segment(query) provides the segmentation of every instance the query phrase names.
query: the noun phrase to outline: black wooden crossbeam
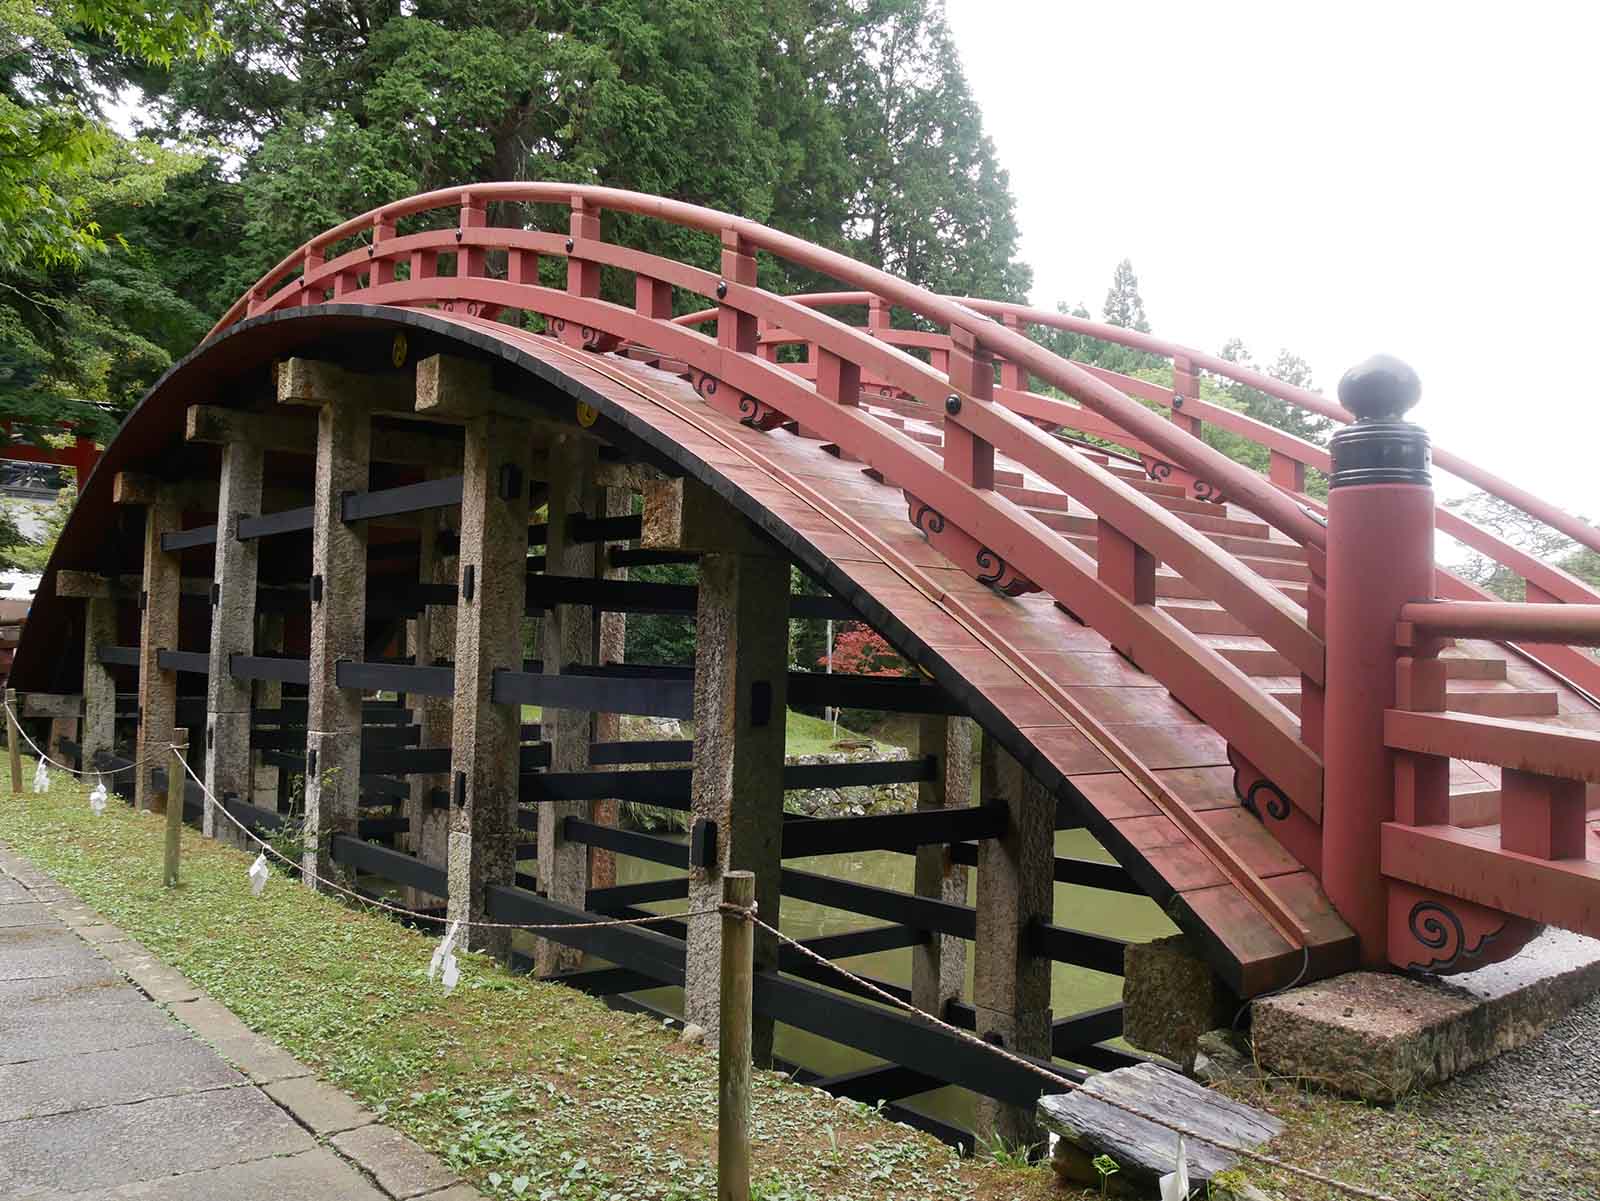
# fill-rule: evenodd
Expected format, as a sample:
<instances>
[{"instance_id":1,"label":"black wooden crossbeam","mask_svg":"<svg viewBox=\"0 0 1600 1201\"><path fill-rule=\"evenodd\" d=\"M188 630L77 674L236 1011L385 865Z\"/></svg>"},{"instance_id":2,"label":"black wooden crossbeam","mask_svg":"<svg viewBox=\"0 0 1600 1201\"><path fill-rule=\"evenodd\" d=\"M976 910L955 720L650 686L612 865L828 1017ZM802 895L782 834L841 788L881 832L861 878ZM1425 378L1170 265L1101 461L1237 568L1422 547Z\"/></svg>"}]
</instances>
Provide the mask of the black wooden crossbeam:
<instances>
[{"instance_id":1,"label":"black wooden crossbeam","mask_svg":"<svg viewBox=\"0 0 1600 1201\"><path fill-rule=\"evenodd\" d=\"M590 890L587 895L588 903L598 911L634 907L666 900L681 899L687 895L688 882L686 876Z\"/></svg>"},{"instance_id":2,"label":"black wooden crossbeam","mask_svg":"<svg viewBox=\"0 0 1600 1201\"><path fill-rule=\"evenodd\" d=\"M1004 1102L1031 1107L1047 1089L1040 1076L960 1037L903 1014L840 995L813 984L764 971L754 974L754 1012L893 1062L906 1064L944 1081Z\"/></svg>"},{"instance_id":3,"label":"black wooden crossbeam","mask_svg":"<svg viewBox=\"0 0 1600 1201\"><path fill-rule=\"evenodd\" d=\"M494 673L491 698L496 703L520 703L597 712L687 718L693 716L692 681L688 679L638 679L568 674L552 675L539 673L499 670Z\"/></svg>"},{"instance_id":4,"label":"black wooden crossbeam","mask_svg":"<svg viewBox=\"0 0 1600 1201\"><path fill-rule=\"evenodd\" d=\"M174 552L195 547L215 545L217 538L217 526L213 524L179 531L165 532L160 537L161 549L165 552Z\"/></svg>"},{"instance_id":5,"label":"black wooden crossbeam","mask_svg":"<svg viewBox=\"0 0 1600 1201\"><path fill-rule=\"evenodd\" d=\"M336 683L341 688L369 691L394 691L420 695L450 696L454 693L453 667L425 667L403 664L360 662L341 660L336 665Z\"/></svg>"},{"instance_id":6,"label":"black wooden crossbeam","mask_svg":"<svg viewBox=\"0 0 1600 1201\"><path fill-rule=\"evenodd\" d=\"M564 925L583 926L596 921L596 914L541 897L525 889L489 883L485 890L487 915L491 920L557 926L541 933L544 938L581 949L621 967L645 974L664 984L681 986L684 982L685 943L642 927L592 927L567 931L559 928Z\"/></svg>"},{"instance_id":7,"label":"black wooden crossbeam","mask_svg":"<svg viewBox=\"0 0 1600 1201\"><path fill-rule=\"evenodd\" d=\"M875 786L888 784L927 781L936 778L937 766L933 756L902 760L791 765L784 769L784 786L786 790L859 786Z\"/></svg>"},{"instance_id":8,"label":"black wooden crossbeam","mask_svg":"<svg viewBox=\"0 0 1600 1201\"><path fill-rule=\"evenodd\" d=\"M563 836L569 840L686 870L688 866L688 848L686 844L672 841L662 837L600 825L574 817L567 817L563 825Z\"/></svg>"},{"instance_id":9,"label":"black wooden crossbeam","mask_svg":"<svg viewBox=\"0 0 1600 1201\"><path fill-rule=\"evenodd\" d=\"M693 740L635 740L631 741L602 741L591 744L590 762L598 766L677 762L690 762L693 757Z\"/></svg>"},{"instance_id":10,"label":"black wooden crossbeam","mask_svg":"<svg viewBox=\"0 0 1600 1201\"><path fill-rule=\"evenodd\" d=\"M109 646L103 645L98 647L96 652L99 663L108 666L123 666L138 667L140 663L140 649L136 646Z\"/></svg>"},{"instance_id":11,"label":"black wooden crossbeam","mask_svg":"<svg viewBox=\"0 0 1600 1201\"><path fill-rule=\"evenodd\" d=\"M334 861L441 897L448 895L446 870L426 863L407 853L373 845L347 835L335 833L331 839L330 852Z\"/></svg>"},{"instance_id":12,"label":"black wooden crossbeam","mask_svg":"<svg viewBox=\"0 0 1600 1201\"><path fill-rule=\"evenodd\" d=\"M659 980L646 974L623 968L608 967L559 974L543 978L549 982L560 984L577 989L593 996L607 997L631 992L651 990L662 986Z\"/></svg>"},{"instance_id":13,"label":"black wooden crossbeam","mask_svg":"<svg viewBox=\"0 0 1600 1201\"><path fill-rule=\"evenodd\" d=\"M341 519L347 523L368 519L435 509L461 504L464 477L460 475L386 489L345 495L341 500Z\"/></svg>"},{"instance_id":14,"label":"black wooden crossbeam","mask_svg":"<svg viewBox=\"0 0 1600 1201\"><path fill-rule=\"evenodd\" d=\"M1114 975L1121 975L1123 971L1123 952L1129 941L1063 927L1040 921L1033 921L1025 932L1025 943L1032 954Z\"/></svg>"},{"instance_id":15,"label":"black wooden crossbeam","mask_svg":"<svg viewBox=\"0 0 1600 1201\"><path fill-rule=\"evenodd\" d=\"M552 608L557 604L587 605L607 611L689 616L696 612L698 592L696 585L547 575L529 572L526 588L526 605L529 612ZM789 600L789 617L849 619L856 615L846 603L829 596L792 595Z\"/></svg>"},{"instance_id":16,"label":"black wooden crossbeam","mask_svg":"<svg viewBox=\"0 0 1600 1201\"><path fill-rule=\"evenodd\" d=\"M305 506L294 509L256 516L241 516L238 525L237 539L241 541L285 533L311 530L313 522L313 506Z\"/></svg>"},{"instance_id":17,"label":"black wooden crossbeam","mask_svg":"<svg viewBox=\"0 0 1600 1201\"><path fill-rule=\"evenodd\" d=\"M801 1081L836 1096L847 1098L869 1105L875 1105L879 1102L898 1100L943 1087L943 1081L898 1064L884 1064L845 1073Z\"/></svg>"},{"instance_id":18,"label":"black wooden crossbeam","mask_svg":"<svg viewBox=\"0 0 1600 1201\"><path fill-rule=\"evenodd\" d=\"M883 849L906 850L922 845L1001 837L1006 829L1006 813L1002 806L980 806L963 808L928 810L875 816L786 821L782 830L782 855L787 858Z\"/></svg>"},{"instance_id":19,"label":"black wooden crossbeam","mask_svg":"<svg viewBox=\"0 0 1600 1201\"><path fill-rule=\"evenodd\" d=\"M521 777L519 799L524 802L568 801L619 798L671 808L686 809L689 805L691 769L662 769L649 771L602 771L532 774Z\"/></svg>"},{"instance_id":20,"label":"black wooden crossbeam","mask_svg":"<svg viewBox=\"0 0 1600 1201\"><path fill-rule=\"evenodd\" d=\"M959 714L963 711L956 702L939 688L910 679L810 672L789 672L787 703L792 707L832 706L880 710L891 712L941 714Z\"/></svg>"},{"instance_id":21,"label":"black wooden crossbeam","mask_svg":"<svg viewBox=\"0 0 1600 1201\"><path fill-rule=\"evenodd\" d=\"M209 655L203 652L187 652L158 648L157 653L157 664L162 670L205 675L209 675Z\"/></svg>"},{"instance_id":22,"label":"black wooden crossbeam","mask_svg":"<svg viewBox=\"0 0 1600 1201\"><path fill-rule=\"evenodd\" d=\"M362 762L363 773L386 774L399 776L433 774L449 772L451 763L451 747L418 747L386 749L369 751L363 745Z\"/></svg>"},{"instance_id":23,"label":"black wooden crossbeam","mask_svg":"<svg viewBox=\"0 0 1600 1201\"><path fill-rule=\"evenodd\" d=\"M1056 882L1074 884L1127 894L1143 896L1145 892L1131 878L1123 867L1114 863L1109 864L1077 857L1057 856L1054 862L1054 878ZM953 863L976 867L979 849L975 843L961 842L949 847ZM897 847L890 850L901 850Z\"/></svg>"},{"instance_id":24,"label":"black wooden crossbeam","mask_svg":"<svg viewBox=\"0 0 1600 1201\"><path fill-rule=\"evenodd\" d=\"M650 549L633 549L621 547L612 547L609 552L609 562L612 567L619 568L676 564L688 564L698 562L700 555L690 552Z\"/></svg>"},{"instance_id":25,"label":"black wooden crossbeam","mask_svg":"<svg viewBox=\"0 0 1600 1201\"><path fill-rule=\"evenodd\" d=\"M309 682L309 661L304 659L234 654L229 658L229 670L234 679L266 680L305 685Z\"/></svg>"}]
</instances>

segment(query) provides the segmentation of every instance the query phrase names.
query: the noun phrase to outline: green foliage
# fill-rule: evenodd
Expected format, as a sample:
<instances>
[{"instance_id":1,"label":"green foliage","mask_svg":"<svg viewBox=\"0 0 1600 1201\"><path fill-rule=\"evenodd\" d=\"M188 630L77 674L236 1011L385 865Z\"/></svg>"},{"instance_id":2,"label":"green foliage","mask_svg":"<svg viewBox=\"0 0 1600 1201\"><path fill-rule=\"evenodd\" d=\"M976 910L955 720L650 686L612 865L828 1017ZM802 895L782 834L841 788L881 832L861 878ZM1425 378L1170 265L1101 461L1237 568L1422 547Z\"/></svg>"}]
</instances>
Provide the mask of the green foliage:
<instances>
[{"instance_id":1,"label":"green foliage","mask_svg":"<svg viewBox=\"0 0 1600 1201\"><path fill-rule=\"evenodd\" d=\"M1138 280L1129 258L1124 258L1117 266L1103 306L1103 319L1108 324L1143 333L1151 332L1139 288Z\"/></svg>"},{"instance_id":2,"label":"green foliage","mask_svg":"<svg viewBox=\"0 0 1600 1201\"><path fill-rule=\"evenodd\" d=\"M0 514L0 566L18 568L31 573L42 573L58 538L77 500L77 490L75 486L61 489L51 504L42 510L42 536L35 539L25 538L18 528L10 504Z\"/></svg>"},{"instance_id":3,"label":"green foliage","mask_svg":"<svg viewBox=\"0 0 1600 1201\"><path fill-rule=\"evenodd\" d=\"M1475 492L1444 504L1464 519L1531 555L1560 569L1600 589L1600 554L1587 549L1506 501L1483 492ZM1456 574L1503 599L1520 602L1526 599L1526 582L1517 572L1499 563L1490 555L1468 549L1464 558L1451 567Z\"/></svg>"},{"instance_id":4,"label":"green foliage","mask_svg":"<svg viewBox=\"0 0 1600 1201\"><path fill-rule=\"evenodd\" d=\"M695 655L695 633L693 615L646 614L638 613L628 615L626 630L626 662L633 663L674 665L692 663ZM687 585L695 584L697 577L696 567L688 564L665 564L631 568L629 574L631 579L647 582Z\"/></svg>"}]
</instances>

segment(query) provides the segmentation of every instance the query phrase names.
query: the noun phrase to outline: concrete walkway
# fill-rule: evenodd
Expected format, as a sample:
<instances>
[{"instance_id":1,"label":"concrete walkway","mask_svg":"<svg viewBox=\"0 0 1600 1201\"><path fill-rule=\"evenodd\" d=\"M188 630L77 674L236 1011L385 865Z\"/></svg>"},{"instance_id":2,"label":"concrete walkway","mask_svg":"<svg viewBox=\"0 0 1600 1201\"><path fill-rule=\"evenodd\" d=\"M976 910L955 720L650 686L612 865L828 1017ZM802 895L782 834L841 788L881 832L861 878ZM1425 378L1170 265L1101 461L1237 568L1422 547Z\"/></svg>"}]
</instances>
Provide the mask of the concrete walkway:
<instances>
[{"instance_id":1,"label":"concrete walkway","mask_svg":"<svg viewBox=\"0 0 1600 1201\"><path fill-rule=\"evenodd\" d=\"M258 1035L32 865L0 846L0 1199L72 1198L76 1201L278 1201L289 1197L333 1201L467 1201L480 1195L407 1138L382 1126L350 1097L313 1079L310 1070Z\"/></svg>"}]
</instances>

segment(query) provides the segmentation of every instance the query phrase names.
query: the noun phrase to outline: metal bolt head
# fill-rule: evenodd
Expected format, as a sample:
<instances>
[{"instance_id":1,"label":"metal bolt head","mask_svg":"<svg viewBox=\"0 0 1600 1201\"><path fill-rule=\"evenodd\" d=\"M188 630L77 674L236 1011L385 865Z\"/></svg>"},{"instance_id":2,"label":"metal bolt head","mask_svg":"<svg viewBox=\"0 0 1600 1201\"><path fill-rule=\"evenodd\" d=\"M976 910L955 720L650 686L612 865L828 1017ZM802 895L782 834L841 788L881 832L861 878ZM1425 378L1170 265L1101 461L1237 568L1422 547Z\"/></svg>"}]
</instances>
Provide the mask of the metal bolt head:
<instances>
[{"instance_id":1,"label":"metal bolt head","mask_svg":"<svg viewBox=\"0 0 1600 1201\"><path fill-rule=\"evenodd\" d=\"M1185 398L1181 393L1174 393L1171 406L1175 409L1182 409Z\"/></svg>"},{"instance_id":2,"label":"metal bolt head","mask_svg":"<svg viewBox=\"0 0 1600 1201\"><path fill-rule=\"evenodd\" d=\"M1360 420L1399 419L1418 402L1421 387L1420 378L1411 366L1392 355L1376 354L1350 368L1341 379L1337 389L1340 403Z\"/></svg>"},{"instance_id":3,"label":"metal bolt head","mask_svg":"<svg viewBox=\"0 0 1600 1201\"><path fill-rule=\"evenodd\" d=\"M566 241L565 246L567 252L569 253L573 252L575 245L575 240L569 237Z\"/></svg>"},{"instance_id":4,"label":"metal bolt head","mask_svg":"<svg viewBox=\"0 0 1600 1201\"><path fill-rule=\"evenodd\" d=\"M962 404L960 396L953 393L947 396L945 403L945 407L948 414L952 416L957 415L960 411Z\"/></svg>"},{"instance_id":5,"label":"metal bolt head","mask_svg":"<svg viewBox=\"0 0 1600 1201\"><path fill-rule=\"evenodd\" d=\"M726 297L728 289L727 280L719 280L715 289L717 298L722 299Z\"/></svg>"}]
</instances>

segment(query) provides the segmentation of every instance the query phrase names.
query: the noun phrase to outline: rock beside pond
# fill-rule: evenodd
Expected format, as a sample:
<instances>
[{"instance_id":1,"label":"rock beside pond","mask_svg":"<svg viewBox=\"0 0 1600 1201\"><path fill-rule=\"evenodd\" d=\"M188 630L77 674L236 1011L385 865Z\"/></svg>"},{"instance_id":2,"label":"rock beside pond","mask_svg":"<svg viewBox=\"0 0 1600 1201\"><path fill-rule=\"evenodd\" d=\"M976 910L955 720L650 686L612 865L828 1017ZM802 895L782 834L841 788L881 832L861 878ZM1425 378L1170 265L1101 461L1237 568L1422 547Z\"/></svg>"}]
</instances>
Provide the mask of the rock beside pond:
<instances>
[{"instance_id":1,"label":"rock beside pond","mask_svg":"<svg viewBox=\"0 0 1600 1201\"><path fill-rule=\"evenodd\" d=\"M1179 1136L1163 1121L1178 1124L1203 1136L1185 1140L1190 1183L1196 1187L1237 1165L1238 1156L1202 1140L1207 1134L1223 1142L1256 1149L1281 1133L1284 1124L1267 1114L1218 1094L1182 1075L1153 1064L1144 1063L1095 1076L1083 1087L1070 1093L1042 1097L1038 1104L1039 1121L1059 1137L1053 1167L1064 1179L1081 1185L1099 1186L1101 1176L1092 1163L1097 1156L1109 1156L1117 1168L1108 1183L1126 1194L1153 1195L1160 1176L1175 1170ZM1162 1120L1154 1122L1106 1103L1107 1098Z\"/></svg>"},{"instance_id":2,"label":"rock beside pond","mask_svg":"<svg viewBox=\"0 0 1600 1201\"><path fill-rule=\"evenodd\" d=\"M914 782L795 790L786 793L785 807L788 812L811 817L839 817L910 811L916 804L918 787ZM866 744L852 749L841 749L819 754L786 757L786 763L792 765L839 764L908 760L913 756L904 747Z\"/></svg>"}]
</instances>

